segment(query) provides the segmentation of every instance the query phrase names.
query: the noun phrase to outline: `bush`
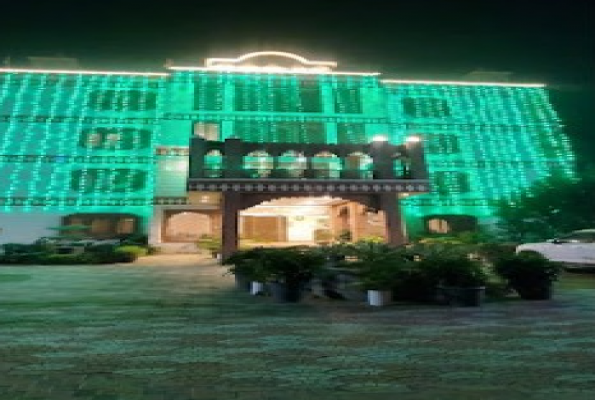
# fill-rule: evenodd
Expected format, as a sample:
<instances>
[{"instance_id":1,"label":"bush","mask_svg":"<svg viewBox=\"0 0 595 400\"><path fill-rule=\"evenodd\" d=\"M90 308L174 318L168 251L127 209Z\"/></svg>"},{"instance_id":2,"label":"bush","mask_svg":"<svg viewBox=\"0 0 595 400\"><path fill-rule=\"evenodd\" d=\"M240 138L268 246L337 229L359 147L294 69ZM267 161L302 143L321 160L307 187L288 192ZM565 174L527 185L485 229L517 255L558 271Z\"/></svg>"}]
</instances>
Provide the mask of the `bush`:
<instances>
[{"instance_id":1,"label":"bush","mask_svg":"<svg viewBox=\"0 0 595 400\"><path fill-rule=\"evenodd\" d=\"M136 246L147 247L149 242L149 240L148 235L142 234L126 234L124 235L120 235L117 237L121 240L121 244L126 245L132 245Z\"/></svg>"},{"instance_id":2,"label":"bush","mask_svg":"<svg viewBox=\"0 0 595 400\"><path fill-rule=\"evenodd\" d=\"M515 254L516 244L512 243L484 243L477 245L475 252L480 256L479 257L488 262L493 263L497 260L503 257L507 257Z\"/></svg>"},{"instance_id":3,"label":"bush","mask_svg":"<svg viewBox=\"0 0 595 400\"><path fill-rule=\"evenodd\" d=\"M36 254L48 252L50 248L46 245L40 244L29 244L9 243L5 243L7 244L0 245L1 249L0 253L4 253L4 255L21 254L29 254L33 253Z\"/></svg>"},{"instance_id":4,"label":"bush","mask_svg":"<svg viewBox=\"0 0 595 400\"><path fill-rule=\"evenodd\" d=\"M95 262L94 258L86 254L79 254L75 255L71 254L50 254L43 257L39 260L41 264L46 265L70 265L91 264Z\"/></svg>"},{"instance_id":5,"label":"bush","mask_svg":"<svg viewBox=\"0 0 595 400\"><path fill-rule=\"evenodd\" d=\"M137 258L139 257L146 256L148 253L148 249L144 247L132 245L128 245L124 246L116 247L115 252L123 253L122 252L126 253L126 252L134 254Z\"/></svg>"},{"instance_id":6,"label":"bush","mask_svg":"<svg viewBox=\"0 0 595 400\"><path fill-rule=\"evenodd\" d=\"M493 268L496 274L509 282L513 286L534 286L552 282L557 280L563 269L562 264L551 261L539 254L521 252L521 253L498 258L494 263Z\"/></svg>"},{"instance_id":7,"label":"bush","mask_svg":"<svg viewBox=\"0 0 595 400\"><path fill-rule=\"evenodd\" d=\"M202 250L205 250L213 254L221 252L222 244L221 238L216 237L212 235L202 235L196 243L197 247Z\"/></svg>"},{"instance_id":8,"label":"bush","mask_svg":"<svg viewBox=\"0 0 595 400\"><path fill-rule=\"evenodd\" d=\"M15 254L8 254L0 255L0 265L24 265L39 264L41 260L46 254L42 253L32 254L33 253L27 254L21 254L17 253Z\"/></svg>"}]
</instances>

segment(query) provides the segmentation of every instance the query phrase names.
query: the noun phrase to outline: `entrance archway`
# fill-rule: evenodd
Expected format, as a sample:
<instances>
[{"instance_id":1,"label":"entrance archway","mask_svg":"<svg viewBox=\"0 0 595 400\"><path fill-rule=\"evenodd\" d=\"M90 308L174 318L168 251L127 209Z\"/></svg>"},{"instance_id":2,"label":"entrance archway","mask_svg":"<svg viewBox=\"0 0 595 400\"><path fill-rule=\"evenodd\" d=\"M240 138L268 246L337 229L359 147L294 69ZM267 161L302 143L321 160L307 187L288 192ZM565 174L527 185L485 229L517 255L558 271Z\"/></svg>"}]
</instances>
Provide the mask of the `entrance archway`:
<instances>
[{"instance_id":1,"label":"entrance archway","mask_svg":"<svg viewBox=\"0 0 595 400\"><path fill-rule=\"evenodd\" d=\"M211 216L192 210L169 210L165 212L162 236L164 242L176 242L180 243L187 242L196 242L201 236L212 234L213 229Z\"/></svg>"},{"instance_id":2,"label":"entrance archway","mask_svg":"<svg viewBox=\"0 0 595 400\"><path fill-rule=\"evenodd\" d=\"M356 240L365 236L381 236L386 238L386 242L393 245L400 245L406 243L402 225L401 217L396 196L390 193L384 194L374 194L340 193L320 196L316 197L304 192L286 193L245 193L228 191L224 193L222 215L222 233L223 245L222 254L224 259L229 256L238 248L240 236L246 230L245 221L241 221L240 216L243 211L267 202L273 201L277 199L294 199L299 198L311 200L318 198L338 198L342 207L348 203L350 209L349 213L350 217L351 239ZM335 221L334 217L338 215L338 210L333 210L330 214L330 235L326 235L325 242L329 242L338 236L342 225ZM307 240L312 238L311 243L321 242L320 233L312 232L312 228L307 228L308 233ZM288 241L288 224L284 224L277 221L268 220L269 224L274 224L285 229L285 236L277 235ZM383 221L380 227L377 221ZM274 229L267 229L268 234Z\"/></svg>"}]
</instances>

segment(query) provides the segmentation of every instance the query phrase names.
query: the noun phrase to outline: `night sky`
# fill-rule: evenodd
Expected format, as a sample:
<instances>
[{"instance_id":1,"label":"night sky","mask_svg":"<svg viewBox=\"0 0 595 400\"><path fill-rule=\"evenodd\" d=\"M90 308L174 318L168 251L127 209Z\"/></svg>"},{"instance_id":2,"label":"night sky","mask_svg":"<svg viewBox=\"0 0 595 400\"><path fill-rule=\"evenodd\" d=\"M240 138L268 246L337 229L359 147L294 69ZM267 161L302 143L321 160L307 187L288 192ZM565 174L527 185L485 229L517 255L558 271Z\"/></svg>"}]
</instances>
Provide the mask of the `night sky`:
<instances>
[{"instance_id":1,"label":"night sky","mask_svg":"<svg viewBox=\"0 0 595 400\"><path fill-rule=\"evenodd\" d=\"M480 0L470 1L448 0L350 0L286 1L196 0L192 1L172 0L158 2L125 0L74 1L70 0L2 0L0 11L0 59L11 56L13 65L21 64L27 56L65 56L78 58L84 67L160 71L167 57L186 64L200 65L206 57L231 57L258 50L277 50L295 52L309 58L338 61L340 69L384 72L386 77L455 79L476 68L514 72L514 81L548 82L554 90L553 98L569 126L570 135L595 154L595 135L592 115L595 59L595 28L595 12L590 0Z\"/></svg>"}]
</instances>

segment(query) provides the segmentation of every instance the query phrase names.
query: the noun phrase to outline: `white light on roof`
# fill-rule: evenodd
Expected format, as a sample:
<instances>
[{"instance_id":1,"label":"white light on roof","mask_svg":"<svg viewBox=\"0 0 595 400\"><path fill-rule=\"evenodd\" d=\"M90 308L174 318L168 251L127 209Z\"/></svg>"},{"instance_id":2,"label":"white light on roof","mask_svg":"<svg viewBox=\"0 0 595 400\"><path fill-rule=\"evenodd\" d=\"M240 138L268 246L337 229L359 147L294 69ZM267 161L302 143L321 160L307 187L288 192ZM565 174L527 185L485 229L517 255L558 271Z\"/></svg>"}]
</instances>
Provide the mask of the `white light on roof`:
<instances>
[{"instance_id":1,"label":"white light on roof","mask_svg":"<svg viewBox=\"0 0 595 400\"><path fill-rule=\"evenodd\" d=\"M63 70L41 69L29 69L7 68L0 68L0 72L13 73L38 73L61 74L93 75L128 75L151 76L168 76L170 73L139 72L121 71L103 71L81 70Z\"/></svg>"},{"instance_id":2,"label":"white light on roof","mask_svg":"<svg viewBox=\"0 0 595 400\"><path fill-rule=\"evenodd\" d=\"M314 68L293 68L273 67L269 66L263 67L236 67L232 66L218 67L203 67L181 66L169 66L168 69L175 71L186 71L209 72L243 73L256 73L293 74L315 75L319 74L334 75L376 76L381 74L378 72L364 72L332 71L324 69Z\"/></svg>"},{"instance_id":3,"label":"white light on roof","mask_svg":"<svg viewBox=\"0 0 595 400\"><path fill-rule=\"evenodd\" d=\"M418 136L410 136L406 138L406 142L412 142L410 143L420 142L421 140L422 139Z\"/></svg>"},{"instance_id":4,"label":"white light on roof","mask_svg":"<svg viewBox=\"0 0 595 400\"><path fill-rule=\"evenodd\" d=\"M535 88L545 87L546 85L542 83L519 83L497 82L487 82L465 81L443 81L421 80L405 80L387 79L383 79L381 82L391 84L416 84L439 85L448 85L471 86L489 86L512 87L537 87Z\"/></svg>"},{"instance_id":5,"label":"white light on roof","mask_svg":"<svg viewBox=\"0 0 595 400\"><path fill-rule=\"evenodd\" d=\"M206 67L214 67L223 64L227 65L232 64L240 64L249 59L265 56L277 56L291 59L298 62L303 65L319 67L322 66L334 68L337 67L337 63L333 61L312 61L293 53L276 51L263 51L259 52L253 52L245 54L237 58L210 58L206 59L205 64Z\"/></svg>"},{"instance_id":6,"label":"white light on roof","mask_svg":"<svg viewBox=\"0 0 595 400\"><path fill-rule=\"evenodd\" d=\"M384 135L375 135L372 139L373 142L384 142L388 141L388 138Z\"/></svg>"}]
</instances>

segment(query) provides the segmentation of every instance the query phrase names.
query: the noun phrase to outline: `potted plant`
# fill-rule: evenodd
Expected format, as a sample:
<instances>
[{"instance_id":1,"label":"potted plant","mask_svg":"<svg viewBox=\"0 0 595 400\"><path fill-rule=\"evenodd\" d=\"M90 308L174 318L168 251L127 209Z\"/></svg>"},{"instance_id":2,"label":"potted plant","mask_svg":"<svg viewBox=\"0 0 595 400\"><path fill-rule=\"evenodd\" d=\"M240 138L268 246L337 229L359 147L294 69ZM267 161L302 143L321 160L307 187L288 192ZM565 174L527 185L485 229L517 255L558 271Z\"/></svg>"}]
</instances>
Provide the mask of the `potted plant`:
<instances>
[{"instance_id":1,"label":"potted plant","mask_svg":"<svg viewBox=\"0 0 595 400\"><path fill-rule=\"evenodd\" d=\"M392 299L392 290L400 273L410 261L405 257L403 253L384 243L380 243L371 241L359 241L352 246L352 255L357 259L349 265L356 270L360 285L367 293L368 303L373 306L382 306L388 304Z\"/></svg>"},{"instance_id":2,"label":"potted plant","mask_svg":"<svg viewBox=\"0 0 595 400\"><path fill-rule=\"evenodd\" d=\"M251 291L253 286L259 286L252 283L259 283L263 285L264 278L262 275L262 270L260 260L263 248L257 247L254 248L237 251L225 260L223 261L223 265L229 265L228 272L234 275L236 286L239 290ZM256 293L252 294L258 294L265 289L261 286L256 288Z\"/></svg>"},{"instance_id":3,"label":"potted plant","mask_svg":"<svg viewBox=\"0 0 595 400\"><path fill-rule=\"evenodd\" d=\"M493 268L496 274L506 280L509 286L517 292L522 299L531 300L546 300L552 297L553 282L557 280L563 269L562 264L551 261L539 254L521 252L521 253L501 257L493 262Z\"/></svg>"},{"instance_id":4,"label":"potted plant","mask_svg":"<svg viewBox=\"0 0 595 400\"><path fill-rule=\"evenodd\" d=\"M320 254L310 249L309 248L273 248L263 249L259 258L259 271L261 275L266 281L273 297L276 302L299 302L301 298L305 286L321 269L325 261L324 257Z\"/></svg>"},{"instance_id":5,"label":"potted plant","mask_svg":"<svg viewBox=\"0 0 595 400\"><path fill-rule=\"evenodd\" d=\"M213 258L219 259L221 254L222 242L220 238L211 235L203 234L198 240L196 244L199 249L208 251Z\"/></svg>"},{"instance_id":6,"label":"potted plant","mask_svg":"<svg viewBox=\"0 0 595 400\"><path fill-rule=\"evenodd\" d=\"M399 273L398 261L388 256L385 260L380 261L361 270L359 275L361 284L367 293L368 304L372 306L383 306L389 304L392 300L392 290Z\"/></svg>"},{"instance_id":7,"label":"potted plant","mask_svg":"<svg viewBox=\"0 0 595 400\"><path fill-rule=\"evenodd\" d=\"M447 304L453 305L470 306L480 306L485 295L485 286L488 280L488 276L481 263L464 255L452 256L437 257L428 259L424 262L434 263L433 267L437 274L439 281L438 288L438 300Z\"/></svg>"}]
</instances>

